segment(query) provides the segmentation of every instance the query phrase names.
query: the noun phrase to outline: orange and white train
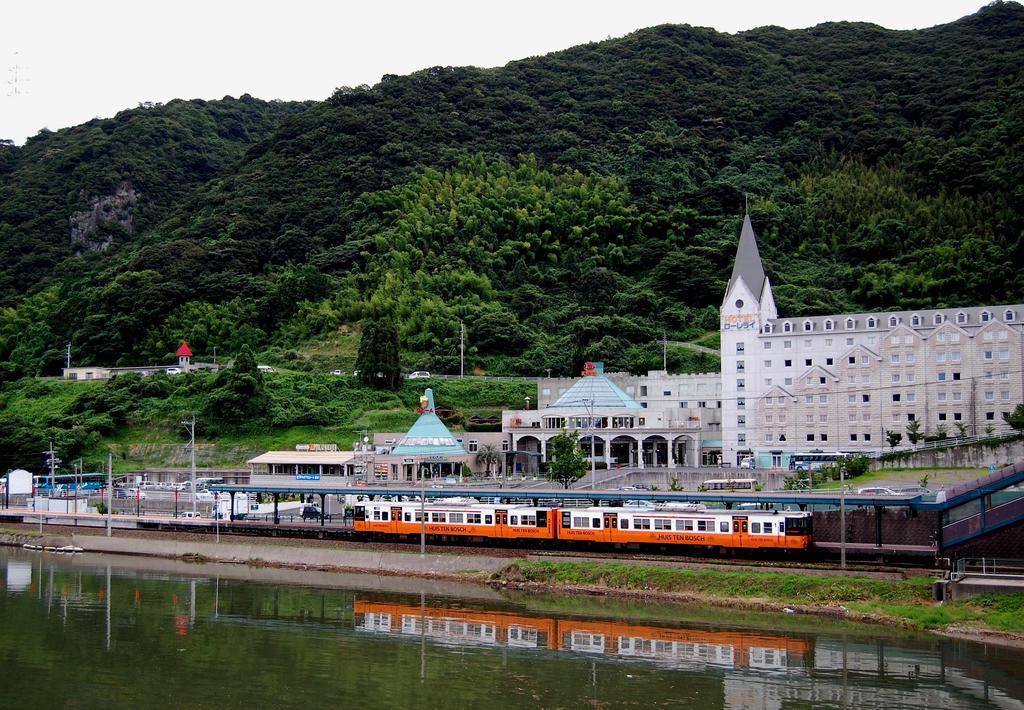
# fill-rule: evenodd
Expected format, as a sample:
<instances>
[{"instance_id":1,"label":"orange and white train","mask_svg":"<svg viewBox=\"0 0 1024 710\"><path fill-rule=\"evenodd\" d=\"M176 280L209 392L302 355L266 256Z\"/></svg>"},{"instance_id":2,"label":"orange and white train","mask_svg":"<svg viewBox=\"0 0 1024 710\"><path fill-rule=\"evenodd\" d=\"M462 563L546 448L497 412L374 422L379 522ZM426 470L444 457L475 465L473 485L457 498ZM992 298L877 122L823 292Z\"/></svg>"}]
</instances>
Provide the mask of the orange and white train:
<instances>
[{"instance_id":1,"label":"orange and white train","mask_svg":"<svg viewBox=\"0 0 1024 710\"><path fill-rule=\"evenodd\" d=\"M469 499L429 502L423 508L418 501L392 502L363 502L356 506L354 524L357 531L385 537L417 537L424 527L427 536L453 539L531 541L570 541L617 545L697 546L715 548L804 550L808 548L811 538L811 513L783 511L736 511L707 509L702 505L669 505L645 508L599 506L582 508L555 508L516 504L508 505L485 504ZM421 526L421 510L426 516L426 523Z\"/></svg>"}]
</instances>

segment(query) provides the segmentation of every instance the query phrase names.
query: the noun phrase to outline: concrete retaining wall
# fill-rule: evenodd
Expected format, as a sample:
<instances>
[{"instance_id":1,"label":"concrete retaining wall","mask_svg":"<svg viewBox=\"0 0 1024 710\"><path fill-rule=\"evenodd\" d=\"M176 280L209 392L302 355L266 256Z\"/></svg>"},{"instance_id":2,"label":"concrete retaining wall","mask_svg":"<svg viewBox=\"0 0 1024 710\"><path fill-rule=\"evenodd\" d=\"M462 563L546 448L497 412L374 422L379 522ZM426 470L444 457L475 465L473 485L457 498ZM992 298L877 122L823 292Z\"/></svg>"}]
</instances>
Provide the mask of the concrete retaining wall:
<instances>
[{"instance_id":1,"label":"concrete retaining wall","mask_svg":"<svg viewBox=\"0 0 1024 710\"><path fill-rule=\"evenodd\" d=\"M451 575L470 572L495 572L509 563L509 559L475 555L428 554L422 557L416 553L379 552L322 548L305 548L295 546L201 542L73 535L74 544L89 552L172 557L198 556L213 561L265 564L279 566L323 568L432 575Z\"/></svg>"},{"instance_id":2,"label":"concrete retaining wall","mask_svg":"<svg viewBox=\"0 0 1024 710\"><path fill-rule=\"evenodd\" d=\"M1000 468L1020 460L1024 459L1024 440L1016 440L993 446L978 444L967 445L945 449L915 452L907 457L894 460L873 462L873 468L913 467L930 468L937 467L982 468L994 465Z\"/></svg>"}]
</instances>

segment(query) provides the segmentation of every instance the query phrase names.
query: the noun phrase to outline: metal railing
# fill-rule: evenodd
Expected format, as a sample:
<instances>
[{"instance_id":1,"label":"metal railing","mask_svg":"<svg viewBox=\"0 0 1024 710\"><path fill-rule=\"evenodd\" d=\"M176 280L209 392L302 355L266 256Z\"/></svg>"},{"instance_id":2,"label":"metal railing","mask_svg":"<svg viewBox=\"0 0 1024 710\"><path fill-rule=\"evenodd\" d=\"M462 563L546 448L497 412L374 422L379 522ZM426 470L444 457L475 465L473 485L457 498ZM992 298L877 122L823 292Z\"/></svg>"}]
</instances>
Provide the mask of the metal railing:
<instances>
[{"instance_id":1,"label":"metal railing","mask_svg":"<svg viewBox=\"0 0 1024 710\"><path fill-rule=\"evenodd\" d=\"M952 581L958 581L966 576L979 576L993 578L1024 579L1024 560L1020 559L992 558L961 558L956 561L955 567L950 577Z\"/></svg>"}]
</instances>

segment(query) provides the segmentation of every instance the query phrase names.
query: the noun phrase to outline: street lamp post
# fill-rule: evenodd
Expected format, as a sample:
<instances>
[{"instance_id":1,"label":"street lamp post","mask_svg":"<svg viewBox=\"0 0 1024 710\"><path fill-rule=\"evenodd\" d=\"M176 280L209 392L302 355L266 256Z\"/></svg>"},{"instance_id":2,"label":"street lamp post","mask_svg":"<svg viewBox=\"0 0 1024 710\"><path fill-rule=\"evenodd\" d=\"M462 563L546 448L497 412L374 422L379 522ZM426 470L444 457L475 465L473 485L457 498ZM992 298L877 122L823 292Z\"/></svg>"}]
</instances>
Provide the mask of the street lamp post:
<instances>
[{"instance_id":1,"label":"street lamp post","mask_svg":"<svg viewBox=\"0 0 1024 710\"><path fill-rule=\"evenodd\" d=\"M845 467L839 461L841 487L840 492L840 507L841 529L840 549L841 551L841 568L846 570L846 541L845 518Z\"/></svg>"},{"instance_id":2,"label":"street lamp post","mask_svg":"<svg viewBox=\"0 0 1024 710\"><path fill-rule=\"evenodd\" d=\"M590 460L591 476L591 489L596 491L596 465L595 442L595 432L594 409L595 400L591 399L584 399L583 402L587 408L588 413L591 450Z\"/></svg>"}]
</instances>

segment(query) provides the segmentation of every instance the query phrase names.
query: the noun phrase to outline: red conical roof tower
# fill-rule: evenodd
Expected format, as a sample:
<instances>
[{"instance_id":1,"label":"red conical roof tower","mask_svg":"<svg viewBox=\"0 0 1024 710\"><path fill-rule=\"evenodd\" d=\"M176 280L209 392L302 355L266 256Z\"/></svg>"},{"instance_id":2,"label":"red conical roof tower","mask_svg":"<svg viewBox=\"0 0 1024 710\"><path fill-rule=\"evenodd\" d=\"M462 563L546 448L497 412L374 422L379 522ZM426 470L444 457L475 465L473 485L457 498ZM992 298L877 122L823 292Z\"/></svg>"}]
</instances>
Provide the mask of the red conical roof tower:
<instances>
[{"instance_id":1,"label":"red conical roof tower","mask_svg":"<svg viewBox=\"0 0 1024 710\"><path fill-rule=\"evenodd\" d=\"M176 354L177 357L192 357L193 353L186 342L182 342L181 346L177 349Z\"/></svg>"}]
</instances>

